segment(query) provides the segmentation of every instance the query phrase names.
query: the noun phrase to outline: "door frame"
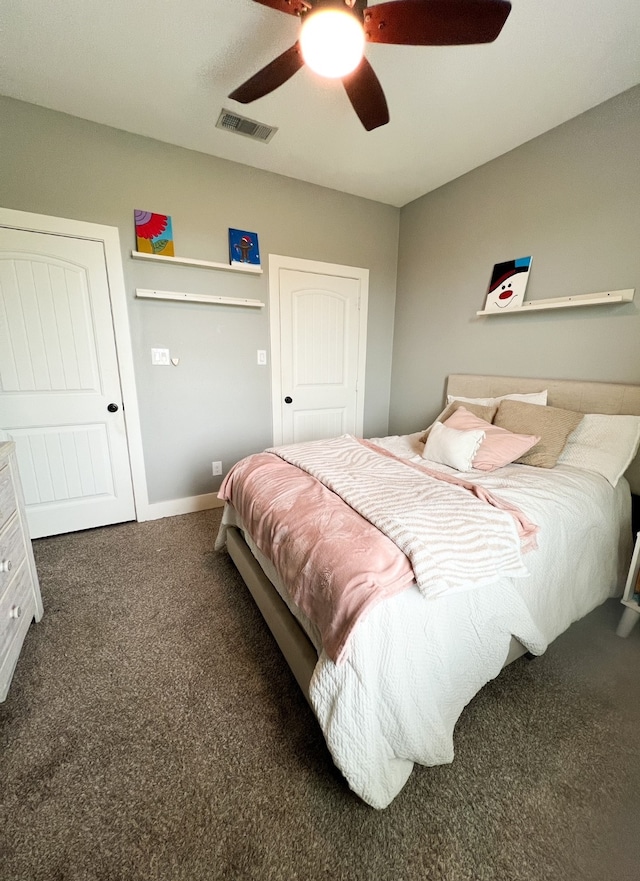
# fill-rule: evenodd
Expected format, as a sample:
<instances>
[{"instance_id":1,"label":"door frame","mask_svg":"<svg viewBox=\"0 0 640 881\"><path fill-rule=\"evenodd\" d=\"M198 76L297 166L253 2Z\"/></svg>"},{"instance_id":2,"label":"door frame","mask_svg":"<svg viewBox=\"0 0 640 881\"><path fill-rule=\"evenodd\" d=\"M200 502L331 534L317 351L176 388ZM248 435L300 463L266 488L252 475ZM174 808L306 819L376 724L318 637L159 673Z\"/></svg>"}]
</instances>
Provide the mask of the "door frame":
<instances>
[{"instance_id":1,"label":"door frame","mask_svg":"<svg viewBox=\"0 0 640 881\"><path fill-rule=\"evenodd\" d=\"M103 244L112 318L125 419L125 430L127 439L136 521L150 519L148 493L144 463L141 428L135 380L134 365L119 234L119 228L94 223L26 212L0 207L0 227L3 227L97 241Z\"/></svg>"},{"instance_id":2,"label":"door frame","mask_svg":"<svg viewBox=\"0 0 640 881\"><path fill-rule=\"evenodd\" d=\"M281 404L283 392L281 380L280 288L280 271L284 269L357 279L360 284L359 313L359 344L356 381L356 432L359 436L363 435L367 333L369 269L285 256L269 254L269 296L272 400L273 444L278 445L283 443L283 433L281 413Z\"/></svg>"}]
</instances>

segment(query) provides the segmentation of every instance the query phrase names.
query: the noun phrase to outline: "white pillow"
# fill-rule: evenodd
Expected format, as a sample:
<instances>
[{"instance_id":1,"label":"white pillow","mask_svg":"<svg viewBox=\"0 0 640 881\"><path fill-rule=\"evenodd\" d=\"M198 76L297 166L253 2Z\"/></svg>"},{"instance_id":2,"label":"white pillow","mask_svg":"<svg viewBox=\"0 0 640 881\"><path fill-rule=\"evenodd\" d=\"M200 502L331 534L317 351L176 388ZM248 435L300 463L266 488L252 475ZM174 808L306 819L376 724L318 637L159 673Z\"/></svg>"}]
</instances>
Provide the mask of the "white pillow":
<instances>
[{"instance_id":1,"label":"white pillow","mask_svg":"<svg viewBox=\"0 0 640 881\"><path fill-rule=\"evenodd\" d=\"M479 430L462 431L448 427L437 421L431 429L421 456L431 461L449 466L462 472L471 470L473 460L485 436L485 431Z\"/></svg>"},{"instance_id":2,"label":"white pillow","mask_svg":"<svg viewBox=\"0 0 640 881\"><path fill-rule=\"evenodd\" d=\"M640 442L640 416L622 415L586 414L576 428L569 436L562 452L556 463L569 465L602 475L614 488L637 453Z\"/></svg>"},{"instance_id":3,"label":"white pillow","mask_svg":"<svg viewBox=\"0 0 640 881\"><path fill-rule=\"evenodd\" d=\"M493 406L506 399L519 401L527 403L545 406L547 403L548 390L535 393L520 394L514 393L491 398L474 398L462 397L458 395L447 395L447 404L457 401L465 403L471 403L483 406Z\"/></svg>"}]
</instances>

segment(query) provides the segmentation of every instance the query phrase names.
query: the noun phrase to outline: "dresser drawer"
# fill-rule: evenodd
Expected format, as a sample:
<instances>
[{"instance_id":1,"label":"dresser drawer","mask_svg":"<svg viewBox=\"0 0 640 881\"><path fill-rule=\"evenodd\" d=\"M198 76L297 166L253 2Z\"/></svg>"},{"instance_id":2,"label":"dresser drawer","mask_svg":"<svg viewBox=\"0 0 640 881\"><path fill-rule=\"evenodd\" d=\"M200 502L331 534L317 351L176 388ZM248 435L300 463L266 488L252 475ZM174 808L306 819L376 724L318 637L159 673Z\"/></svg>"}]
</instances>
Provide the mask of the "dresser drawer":
<instances>
[{"instance_id":1,"label":"dresser drawer","mask_svg":"<svg viewBox=\"0 0 640 881\"><path fill-rule=\"evenodd\" d=\"M9 467L6 465L0 469L0 530L16 510L16 498L11 476L11 472Z\"/></svg>"},{"instance_id":2,"label":"dresser drawer","mask_svg":"<svg viewBox=\"0 0 640 881\"><path fill-rule=\"evenodd\" d=\"M15 515L4 528L0 534L0 598L9 585L26 556L24 541L19 518Z\"/></svg>"},{"instance_id":3,"label":"dresser drawer","mask_svg":"<svg viewBox=\"0 0 640 881\"><path fill-rule=\"evenodd\" d=\"M0 598L0 669L2 668L7 656L11 650L19 650L19 647L13 644L19 633L24 633L28 627L26 621L30 622L35 612L35 602L30 574L28 566L24 563L15 576L9 588Z\"/></svg>"},{"instance_id":4,"label":"dresser drawer","mask_svg":"<svg viewBox=\"0 0 640 881\"><path fill-rule=\"evenodd\" d=\"M24 639L34 618L39 621L43 615L43 610L34 558L26 524L26 514L21 489L14 442L0 442L0 703L6 698Z\"/></svg>"}]
</instances>

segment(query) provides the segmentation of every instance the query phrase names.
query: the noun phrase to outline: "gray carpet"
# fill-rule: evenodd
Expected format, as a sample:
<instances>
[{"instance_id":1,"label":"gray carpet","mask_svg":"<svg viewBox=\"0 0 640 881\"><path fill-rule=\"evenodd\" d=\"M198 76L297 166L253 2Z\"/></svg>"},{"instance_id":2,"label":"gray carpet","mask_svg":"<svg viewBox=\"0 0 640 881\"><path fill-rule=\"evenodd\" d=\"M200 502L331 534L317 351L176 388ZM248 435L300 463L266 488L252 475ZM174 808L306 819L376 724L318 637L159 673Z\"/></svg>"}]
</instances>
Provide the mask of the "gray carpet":
<instances>
[{"instance_id":1,"label":"gray carpet","mask_svg":"<svg viewBox=\"0 0 640 881\"><path fill-rule=\"evenodd\" d=\"M0 705L0 878L4 881L162 881L373 879L377 881L636 881L640 876L640 627L626 641L614 635L622 606L612 599L560 637L541 659L516 661L470 703L457 726L454 764L436 768L415 768L406 787L386 811L373 811L352 794L331 761L314 718L229 558L212 550L219 510L139 524L131 523L36 541L34 546L45 606L43 622L31 626L6 703Z\"/></svg>"}]
</instances>

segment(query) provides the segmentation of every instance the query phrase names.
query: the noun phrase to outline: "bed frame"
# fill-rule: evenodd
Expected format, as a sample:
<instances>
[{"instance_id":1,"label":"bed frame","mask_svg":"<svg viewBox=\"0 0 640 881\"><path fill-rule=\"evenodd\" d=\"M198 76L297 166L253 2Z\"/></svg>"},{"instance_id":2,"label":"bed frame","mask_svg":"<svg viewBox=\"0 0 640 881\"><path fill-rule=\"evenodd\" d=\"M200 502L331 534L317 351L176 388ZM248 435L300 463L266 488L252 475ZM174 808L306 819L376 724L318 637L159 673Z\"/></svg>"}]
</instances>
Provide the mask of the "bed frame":
<instances>
[{"instance_id":1,"label":"bed frame","mask_svg":"<svg viewBox=\"0 0 640 881\"><path fill-rule=\"evenodd\" d=\"M640 415L640 386L581 381L540 379L479 375L453 374L448 377L445 394L473 397L492 397L512 393L527 393L548 390L548 405L584 413L623 414ZM269 579L238 528L229 527L227 531L227 549L240 574L245 582L308 702L310 681L318 659L314 646ZM625 474L634 494L640 494L640 452ZM513 637L504 666L526 653L526 649Z\"/></svg>"}]
</instances>

